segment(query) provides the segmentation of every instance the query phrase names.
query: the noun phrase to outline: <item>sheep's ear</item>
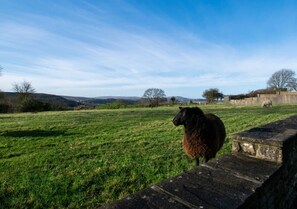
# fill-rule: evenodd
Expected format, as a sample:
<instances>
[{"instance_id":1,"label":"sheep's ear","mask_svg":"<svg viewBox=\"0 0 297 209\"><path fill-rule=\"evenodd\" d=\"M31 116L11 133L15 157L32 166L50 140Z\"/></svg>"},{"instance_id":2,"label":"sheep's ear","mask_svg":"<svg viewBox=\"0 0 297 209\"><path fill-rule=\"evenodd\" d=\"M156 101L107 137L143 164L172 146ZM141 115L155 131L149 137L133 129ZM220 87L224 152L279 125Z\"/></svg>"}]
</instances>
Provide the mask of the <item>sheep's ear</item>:
<instances>
[{"instance_id":1,"label":"sheep's ear","mask_svg":"<svg viewBox=\"0 0 297 209\"><path fill-rule=\"evenodd\" d=\"M182 108L183 107L179 107L180 111Z\"/></svg>"}]
</instances>

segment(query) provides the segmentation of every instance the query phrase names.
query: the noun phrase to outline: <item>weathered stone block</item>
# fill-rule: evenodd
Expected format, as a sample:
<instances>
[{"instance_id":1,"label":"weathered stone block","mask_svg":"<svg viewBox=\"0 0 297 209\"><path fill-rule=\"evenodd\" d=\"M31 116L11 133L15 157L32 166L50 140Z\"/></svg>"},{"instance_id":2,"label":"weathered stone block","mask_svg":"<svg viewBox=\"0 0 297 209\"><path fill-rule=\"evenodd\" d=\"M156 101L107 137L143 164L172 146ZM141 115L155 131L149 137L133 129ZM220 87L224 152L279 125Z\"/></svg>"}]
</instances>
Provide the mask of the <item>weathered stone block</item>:
<instances>
[{"instance_id":1,"label":"weathered stone block","mask_svg":"<svg viewBox=\"0 0 297 209\"><path fill-rule=\"evenodd\" d=\"M243 152L247 153L251 155L255 155L256 153L255 146L256 145L252 143L242 142L241 144L240 142L241 149L242 147Z\"/></svg>"},{"instance_id":2,"label":"weathered stone block","mask_svg":"<svg viewBox=\"0 0 297 209\"><path fill-rule=\"evenodd\" d=\"M256 153L256 157L260 159L271 161L278 162L276 163L281 163L283 159L282 160L283 154L282 156L282 151L281 147L277 147L265 145L260 144L262 145L258 145Z\"/></svg>"},{"instance_id":3,"label":"weathered stone block","mask_svg":"<svg viewBox=\"0 0 297 209\"><path fill-rule=\"evenodd\" d=\"M242 153L254 157L265 160L281 163L285 160L292 160L292 154L296 148L296 144L297 138L297 115L289 118L265 125L265 126L254 128L244 132L237 134L233 136L234 139L232 143L232 151Z\"/></svg>"},{"instance_id":4,"label":"weathered stone block","mask_svg":"<svg viewBox=\"0 0 297 209\"><path fill-rule=\"evenodd\" d=\"M237 141L233 140L232 145L232 152L240 152L241 150L240 143Z\"/></svg>"}]
</instances>

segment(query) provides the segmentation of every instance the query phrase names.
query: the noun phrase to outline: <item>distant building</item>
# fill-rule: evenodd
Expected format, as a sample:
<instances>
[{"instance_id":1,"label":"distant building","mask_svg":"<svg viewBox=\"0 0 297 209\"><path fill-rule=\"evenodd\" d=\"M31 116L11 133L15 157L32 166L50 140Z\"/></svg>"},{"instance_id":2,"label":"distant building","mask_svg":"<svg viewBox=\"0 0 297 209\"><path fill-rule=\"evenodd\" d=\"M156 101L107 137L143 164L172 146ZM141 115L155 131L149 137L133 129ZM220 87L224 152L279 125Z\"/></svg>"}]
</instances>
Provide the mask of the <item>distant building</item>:
<instances>
[{"instance_id":1,"label":"distant building","mask_svg":"<svg viewBox=\"0 0 297 209\"><path fill-rule=\"evenodd\" d=\"M224 95L224 100L225 102L229 102L231 97L228 95Z\"/></svg>"}]
</instances>

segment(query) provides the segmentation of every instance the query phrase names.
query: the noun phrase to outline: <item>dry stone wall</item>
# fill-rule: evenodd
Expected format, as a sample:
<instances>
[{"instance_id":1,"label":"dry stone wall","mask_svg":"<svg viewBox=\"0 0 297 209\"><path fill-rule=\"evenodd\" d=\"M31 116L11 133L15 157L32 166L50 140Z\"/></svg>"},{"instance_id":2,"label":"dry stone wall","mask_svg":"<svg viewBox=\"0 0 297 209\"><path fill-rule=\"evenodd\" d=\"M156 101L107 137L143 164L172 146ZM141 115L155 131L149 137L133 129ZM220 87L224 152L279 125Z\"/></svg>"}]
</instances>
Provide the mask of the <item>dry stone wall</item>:
<instances>
[{"instance_id":1,"label":"dry stone wall","mask_svg":"<svg viewBox=\"0 0 297 209\"><path fill-rule=\"evenodd\" d=\"M252 97L243 99L233 100L231 98L230 102L231 104L238 105L259 105L264 101L268 99L272 101L272 104L297 104L297 92L278 92L275 94L258 94L258 96L256 97Z\"/></svg>"}]
</instances>

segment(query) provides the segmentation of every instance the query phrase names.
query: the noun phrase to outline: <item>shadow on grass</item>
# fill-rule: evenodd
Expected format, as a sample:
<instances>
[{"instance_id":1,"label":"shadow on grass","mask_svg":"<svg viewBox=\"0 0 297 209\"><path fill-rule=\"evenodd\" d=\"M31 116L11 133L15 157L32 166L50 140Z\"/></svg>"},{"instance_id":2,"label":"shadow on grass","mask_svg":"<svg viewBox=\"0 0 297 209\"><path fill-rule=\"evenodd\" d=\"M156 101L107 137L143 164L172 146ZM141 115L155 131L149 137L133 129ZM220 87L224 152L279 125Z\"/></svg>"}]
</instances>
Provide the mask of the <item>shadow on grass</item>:
<instances>
[{"instance_id":1,"label":"shadow on grass","mask_svg":"<svg viewBox=\"0 0 297 209\"><path fill-rule=\"evenodd\" d=\"M38 130L29 130L25 131L13 131L7 132L2 134L2 136L9 137L52 137L63 136L70 135L62 131L56 131Z\"/></svg>"}]
</instances>

